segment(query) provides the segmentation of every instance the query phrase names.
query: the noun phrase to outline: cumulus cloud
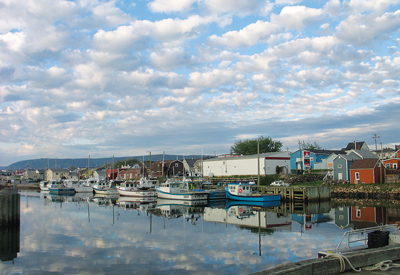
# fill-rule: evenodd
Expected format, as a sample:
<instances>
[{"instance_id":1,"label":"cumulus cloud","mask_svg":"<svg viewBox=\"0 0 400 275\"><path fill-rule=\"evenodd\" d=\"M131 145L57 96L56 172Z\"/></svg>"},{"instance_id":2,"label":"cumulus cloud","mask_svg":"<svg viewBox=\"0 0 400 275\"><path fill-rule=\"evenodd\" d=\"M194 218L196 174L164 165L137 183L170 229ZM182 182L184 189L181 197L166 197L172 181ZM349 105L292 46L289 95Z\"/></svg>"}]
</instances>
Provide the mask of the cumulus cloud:
<instances>
[{"instance_id":1,"label":"cumulus cloud","mask_svg":"<svg viewBox=\"0 0 400 275\"><path fill-rule=\"evenodd\" d=\"M23 158L47 157L55 153L69 157L91 156L143 154L143 149L187 153L205 146L212 152L226 153L236 137L262 135L284 140L284 146L296 148L296 137L322 136L324 140L313 140L327 147L343 147L350 140L359 139L356 129L366 132L368 127L360 126L362 121L387 138L387 144L396 143L395 120L383 117L388 107L395 113L398 106L400 70L398 1L331 0L326 2L288 0L274 1L183 0L179 1L157 0L126 5L118 1L5 1L0 10L0 135L1 166ZM350 119L357 122L353 129ZM338 134L341 127L347 130Z\"/></svg>"}]
</instances>

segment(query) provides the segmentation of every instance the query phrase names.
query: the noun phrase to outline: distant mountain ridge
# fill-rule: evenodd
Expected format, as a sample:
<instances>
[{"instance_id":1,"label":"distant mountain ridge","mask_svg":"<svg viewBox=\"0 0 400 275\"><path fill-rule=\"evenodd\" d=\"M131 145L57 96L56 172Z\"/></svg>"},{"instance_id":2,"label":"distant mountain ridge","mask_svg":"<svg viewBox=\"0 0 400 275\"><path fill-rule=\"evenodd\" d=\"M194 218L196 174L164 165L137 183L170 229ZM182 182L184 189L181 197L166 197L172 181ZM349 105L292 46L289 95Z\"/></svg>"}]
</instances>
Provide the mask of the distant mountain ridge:
<instances>
[{"instance_id":1,"label":"distant mountain ridge","mask_svg":"<svg viewBox=\"0 0 400 275\"><path fill-rule=\"evenodd\" d=\"M36 169L57 168L64 168L77 167L86 168L88 165L90 163L90 167L92 168L100 166L104 164L111 164L116 162L135 158L142 162L143 158L147 162L150 158L149 154L146 156L116 157L112 158L90 158L90 162L89 161L89 158L80 158L72 159L68 158L64 159L46 158L35 159L20 161L14 163L4 168L8 170L31 169ZM164 161L177 159L182 160L183 158L188 159L200 159L202 155L164 155ZM163 161L163 157L162 153L157 155L152 155L151 158L152 161ZM204 159L210 156L203 156Z\"/></svg>"}]
</instances>

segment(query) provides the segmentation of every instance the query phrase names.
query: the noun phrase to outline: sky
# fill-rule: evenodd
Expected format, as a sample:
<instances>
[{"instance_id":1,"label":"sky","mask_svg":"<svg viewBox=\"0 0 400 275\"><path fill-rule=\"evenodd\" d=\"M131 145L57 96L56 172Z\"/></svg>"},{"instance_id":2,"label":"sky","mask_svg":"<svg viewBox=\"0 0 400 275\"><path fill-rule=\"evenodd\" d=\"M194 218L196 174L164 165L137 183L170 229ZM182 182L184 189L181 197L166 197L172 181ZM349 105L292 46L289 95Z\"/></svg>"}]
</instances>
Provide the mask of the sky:
<instances>
[{"instance_id":1,"label":"sky","mask_svg":"<svg viewBox=\"0 0 400 275\"><path fill-rule=\"evenodd\" d=\"M355 141L364 141L374 150L376 133L378 149L400 144L400 92L399 88L400 74L400 0L301 1L297 0L155 0L151 1L45 0L0 0L0 167L22 160L41 158L121 157L149 154L228 154L234 141L267 137L283 143L282 150L297 151L299 141L315 142L325 149L340 149Z\"/></svg>"}]
</instances>

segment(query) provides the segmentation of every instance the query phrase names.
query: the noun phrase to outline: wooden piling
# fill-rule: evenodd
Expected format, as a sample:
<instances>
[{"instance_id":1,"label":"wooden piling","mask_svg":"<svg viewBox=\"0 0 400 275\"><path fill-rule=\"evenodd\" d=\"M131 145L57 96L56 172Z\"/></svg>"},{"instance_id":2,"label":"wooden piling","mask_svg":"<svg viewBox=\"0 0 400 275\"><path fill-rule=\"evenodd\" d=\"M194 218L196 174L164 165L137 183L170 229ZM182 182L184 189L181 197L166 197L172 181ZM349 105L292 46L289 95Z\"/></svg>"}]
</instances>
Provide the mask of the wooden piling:
<instances>
[{"instance_id":1,"label":"wooden piling","mask_svg":"<svg viewBox=\"0 0 400 275\"><path fill-rule=\"evenodd\" d=\"M19 226L20 222L20 196L17 191L17 189L13 189L9 188L10 189L4 189L0 191L0 227L2 228L6 227Z\"/></svg>"}]
</instances>

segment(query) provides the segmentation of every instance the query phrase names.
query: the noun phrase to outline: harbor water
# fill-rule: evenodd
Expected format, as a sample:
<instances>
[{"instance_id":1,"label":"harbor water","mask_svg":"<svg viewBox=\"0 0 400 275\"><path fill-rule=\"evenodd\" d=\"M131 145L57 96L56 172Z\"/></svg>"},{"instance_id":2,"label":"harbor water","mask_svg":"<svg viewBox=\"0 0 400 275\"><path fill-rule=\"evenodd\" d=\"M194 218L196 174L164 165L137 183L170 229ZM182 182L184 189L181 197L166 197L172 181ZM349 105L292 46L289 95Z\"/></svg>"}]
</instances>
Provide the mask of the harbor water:
<instances>
[{"instance_id":1,"label":"harbor water","mask_svg":"<svg viewBox=\"0 0 400 275\"><path fill-rule=\"evenodd\" d=\"M375 216L364 220L357 220L358 216L368 217L363 208L347 206L335 208L327 207L312 207L308 209L328 209L321 213L282 213L281 208L272 206L264 207L232 204L225 200L212 202L202 201L191 203L181 201L154 199L143 202L127 197L97 197L90 194L77 194L73 196L62 196L34 191L21 191L20 204L20 226L13 229L2 230L7 236L13 236L14 240L1 237L0 241L7 239L7 245L17 251L2 252L10 255L0 255L0 274L248 274L272 268L278 265L317 257L318 252L336 247L346 230L368 224L388 221L388 209L374 209ZM8 232L14 230L20 232Z\"/></svg>"}]
</instances>

